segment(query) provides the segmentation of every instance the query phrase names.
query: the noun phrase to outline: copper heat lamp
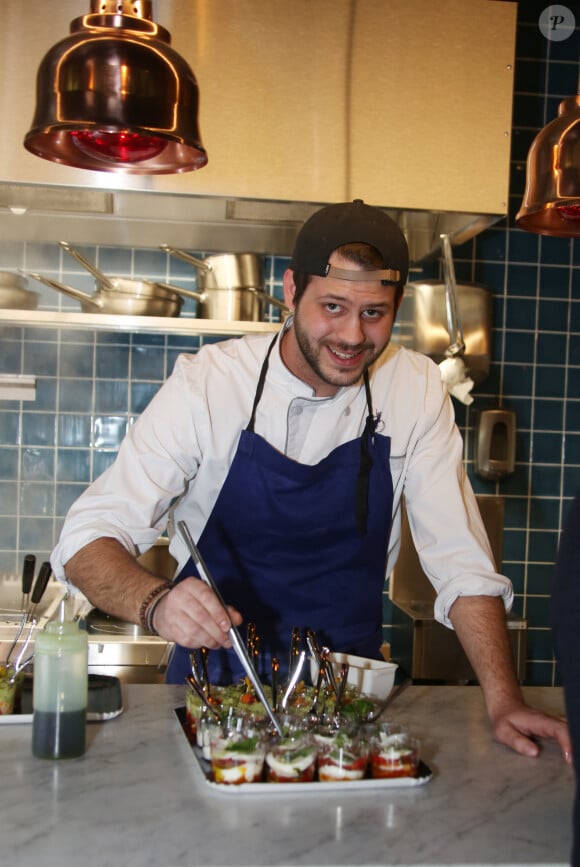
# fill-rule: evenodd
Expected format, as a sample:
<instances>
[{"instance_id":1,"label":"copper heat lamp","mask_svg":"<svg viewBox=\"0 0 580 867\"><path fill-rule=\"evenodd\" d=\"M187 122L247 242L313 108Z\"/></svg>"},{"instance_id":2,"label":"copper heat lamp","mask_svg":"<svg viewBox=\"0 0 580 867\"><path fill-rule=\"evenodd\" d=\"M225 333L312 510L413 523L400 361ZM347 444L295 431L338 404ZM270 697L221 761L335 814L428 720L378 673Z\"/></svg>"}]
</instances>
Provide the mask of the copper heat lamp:
<instances>
[{"instance_id":1,"label":"copper heat lamp","mask_svg":"<svg viewBox=\"0 0 580 867\"><path fill-rule=\"evenodd\" d=\"M579 95L564 100L560 103L557 117L541 130L532 143L527 159L527 177L523 203L516 217L516 224L522 229L544 235L570 237L580 237L580 82Z\"/></svg>"},{"instance_id":2,"label":"copper heat lamp","mask_svg":"<svg viewBox=\"0 0 580 867\"><path fill-rule=\"evenodd\" d=\"M152 0L121 0L91 0L91 13L72 20L69 35L54 46L41 61L37 76L37 103L32 125L23 144L31 153L46 159L83 169L136 174L162 174L183 172L201 168L207 163L207 155L201 143L198 125L198 88L196 78L187 63L170 47L170 33L152 20Z\"/></svg>"}]
</instances>

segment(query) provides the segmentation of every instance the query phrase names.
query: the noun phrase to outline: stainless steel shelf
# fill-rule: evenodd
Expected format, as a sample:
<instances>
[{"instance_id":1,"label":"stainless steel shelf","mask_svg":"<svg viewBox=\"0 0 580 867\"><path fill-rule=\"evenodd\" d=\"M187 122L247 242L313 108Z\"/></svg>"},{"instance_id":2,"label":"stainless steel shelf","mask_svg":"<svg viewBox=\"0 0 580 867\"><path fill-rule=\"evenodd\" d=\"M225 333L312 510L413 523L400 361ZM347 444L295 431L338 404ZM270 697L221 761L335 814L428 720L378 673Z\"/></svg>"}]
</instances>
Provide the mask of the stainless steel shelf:
<instances>
[{"instance_id":1,"label":"stainless steel shelf","mask_svg":"<svg viewBox=\"0 0 580 867\"><path fill-rule=\"evenodd\" d=\"M29 327L56 328L139 333L158 333L170 335L216 335L233 336L245 334L274 332L279 329L281 323L277 322L226 321L183 317L164 317L99 314L92 313L1 309L0 314L0 324Z\"/></svg>"}]
</instances>

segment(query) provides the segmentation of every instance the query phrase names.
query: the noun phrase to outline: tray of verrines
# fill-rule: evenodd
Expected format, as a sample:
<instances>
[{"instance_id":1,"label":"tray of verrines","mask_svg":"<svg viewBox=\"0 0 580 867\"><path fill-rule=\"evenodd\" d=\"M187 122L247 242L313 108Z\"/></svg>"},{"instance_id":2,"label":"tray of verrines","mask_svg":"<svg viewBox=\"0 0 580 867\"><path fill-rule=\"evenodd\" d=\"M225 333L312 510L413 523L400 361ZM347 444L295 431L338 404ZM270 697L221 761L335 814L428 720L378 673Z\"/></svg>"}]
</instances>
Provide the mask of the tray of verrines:
<instances>
[{"instance_id":1,"label":"tray of verrines","mask_svg":"<svg viewBox=\"0 0 580 867\"><path fill-rule=\"evenodd\" d=\"M330 690L322 690L318 697L316 714L312 713L313 687L301 684L284 710L278 713L279 731L274 729L263 705L256 698L248 680L238 684L211 688L211 709L203 701L195 690L187 687L185 704L174 711L190 747L194 765L199 769L206 784L217 791L233 795L283 792L320 791L320 787L345 789L404 788L425 785L432 777L431 770L420 757L420 743L410 730L391 719L373 718L380 702L372 696L363 695L353 686L346 687L339 713L335 713L335 700ZM266 695L270 697L269 688L265 686Z\"/></svg>"}]
</instances>

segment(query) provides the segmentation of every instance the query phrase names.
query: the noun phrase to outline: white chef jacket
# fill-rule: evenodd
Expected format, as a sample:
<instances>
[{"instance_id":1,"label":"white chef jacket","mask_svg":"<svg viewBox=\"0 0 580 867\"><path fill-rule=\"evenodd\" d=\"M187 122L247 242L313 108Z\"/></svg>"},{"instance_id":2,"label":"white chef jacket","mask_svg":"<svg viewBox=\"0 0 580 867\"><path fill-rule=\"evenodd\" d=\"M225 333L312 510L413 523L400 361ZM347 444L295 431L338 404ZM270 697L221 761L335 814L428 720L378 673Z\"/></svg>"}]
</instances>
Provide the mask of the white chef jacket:
<instances>
[{"instance_id":1,"label":"white chef jacket","mask_svg":"<svg viewBox=\"0 0 580 867\"><path fill-rule=\"evenodd\" d=\"M169 534L171 552L181 570L190 555L174 526L184 520L195 540L200 537L233 461L241 430L248 425L260 370L272 335L249 335L205 346L194 355L179 355L173 372L126 435L115 461L71 506L51 560L56 578L65 582L64 565L83 546L101 537L114 537L135 557L147 550L165 529ZM370 370L370 382L374 414L379 418L377 432L391 437L390 464L394 490L392 525L384 578L389 577L399 552L401 528L401 498L404 493L409 522L422 567L436 590L435 618L449 627L448 613L458 595L500 595L508 611L514 598L510 580L496 573L488 539L462 460L462 439L455 424L452 404L436 365L428 357L392 344ZM293 375L281 361L279 336L271 356L263 394L256 410L255 432L288 457L305 464L316 464L338 446L361 435L368 410L363 384L340 388L334 397L315 397L312 388Z\"/></svg>"}]
</instances>

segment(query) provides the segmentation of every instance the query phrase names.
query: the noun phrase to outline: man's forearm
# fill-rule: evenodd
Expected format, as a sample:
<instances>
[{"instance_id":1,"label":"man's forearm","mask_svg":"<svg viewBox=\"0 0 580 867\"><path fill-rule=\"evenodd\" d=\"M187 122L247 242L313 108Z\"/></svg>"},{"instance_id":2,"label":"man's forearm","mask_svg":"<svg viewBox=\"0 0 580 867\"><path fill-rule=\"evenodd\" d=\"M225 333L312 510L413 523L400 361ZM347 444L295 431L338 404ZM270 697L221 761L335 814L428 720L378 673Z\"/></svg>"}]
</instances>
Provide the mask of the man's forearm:
<instances>
[{"instance_id":1,"label":"man's forearm","mask_svg":"<svg viewBox=\"0 0 580 867\"><path fill-rule=\"evenodd\" d=\"M475 672L483 691L488 713L492 721L505 712L507 708L522 701L522 694L517 680L509 636L507 628L505 611L502 600L497 597L476 596L472 597L464 596L457 599L450 610L450 620Z\"/></svg>"},{"instance_id":2,"label":"man's forearm","mask_svg":"<svg viewBox=\"0 0 580 867\"><path fill-rule=\"evenodd\" d=\"M140 622L140 612L143 601L161 581L161 576L155 576L142 566L137 561L117 540L110 538L102 538L90 543L75 554L66 564L65 571L67 577L89 600L93 605L110 614L135 623Z\"/></svg>"}]
</instances>

